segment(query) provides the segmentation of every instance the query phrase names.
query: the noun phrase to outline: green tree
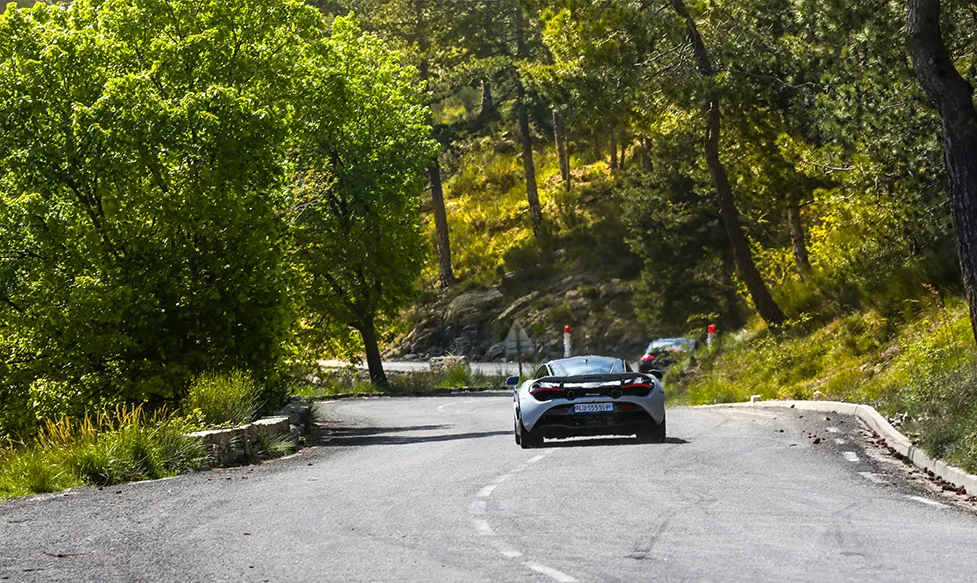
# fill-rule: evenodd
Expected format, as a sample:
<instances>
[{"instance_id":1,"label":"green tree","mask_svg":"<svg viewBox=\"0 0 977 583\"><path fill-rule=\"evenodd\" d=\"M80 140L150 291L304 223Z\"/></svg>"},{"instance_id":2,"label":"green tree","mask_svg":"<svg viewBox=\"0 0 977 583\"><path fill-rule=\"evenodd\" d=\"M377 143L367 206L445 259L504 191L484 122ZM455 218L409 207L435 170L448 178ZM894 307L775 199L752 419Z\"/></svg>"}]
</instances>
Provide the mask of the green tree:
<instances>
[{"instance_id":1,"label":"green tree","mask_svg":"<svg viewBox=\"0 0 977 583\"><path fill-rule=\"evenodd\" d=\"M376 330L410 300L426 254L418 210L426 166L436 151L422 94L416 82L416 70L402 68L397 55L388 50L375 35L362 32L354 18L336 18L329 40L315 47L304 78L294 163L296 168L291 216L295 241L294 259L304 277L304 303L311 327L327 331L340 327L351 327L361 334L372 379L376 384L386 384Z\"/></svg>"},{"instance_id":2,"label":"green tree","mask_svg":"<svg viewBox=\"0 0 977 583\"><path fill-rule=\"evenodd\" d=\"M67 6L36 5L30 9L8 9L0 18L0 194L0 385L7 423L31 408L38 417L61 414L110 399L157 400L178 397L191 378L209 369L244 368L267 380L285 355L284 344L293 327L282 241L288 227L283 218L284 154L290 114L287 95L301 46L319 34L319 15L308 6L289 0L170 1L78 0Z\"/></svg>"}]
</instances>

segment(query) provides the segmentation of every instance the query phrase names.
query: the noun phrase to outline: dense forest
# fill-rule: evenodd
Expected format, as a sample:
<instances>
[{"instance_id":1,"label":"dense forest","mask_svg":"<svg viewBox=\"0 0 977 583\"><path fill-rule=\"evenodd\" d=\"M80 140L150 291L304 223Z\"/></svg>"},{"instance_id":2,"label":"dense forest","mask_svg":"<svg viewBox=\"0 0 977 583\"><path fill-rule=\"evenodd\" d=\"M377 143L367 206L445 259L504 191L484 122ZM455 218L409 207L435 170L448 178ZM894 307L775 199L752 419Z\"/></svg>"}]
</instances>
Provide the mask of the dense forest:
<instances>
[{"instance_id":1,"label":"dense forest","mask_svg":"<svg viewBox=\"0 0 977 583\"><path fill-rule=\"evenodd\" d=\"M968 1L663 0L659 2L612 0L310 0L311 5L289 0L79 0L65 4L7 5L0 28L0 435L24 436L40 421L97 410L118 402L174 403L201 374L245 370L264 388L267 403L280 400L298 363L333 354L366 356L374 383L387 384L380 360L382 345L410 327L408 309L475 289L498 288L514 298L569 272L625 282L636 317L650 334L687 334L712 321L759 347L798 340L858 317L873 321L871 352L880 352L935 304L968 321L977 304L977 125L971 89L977 77L977 8ZM676 372L676 383L717 382L706 368ZM973 352L970 327L954 346Z\"/></svg>"}]
</instances>

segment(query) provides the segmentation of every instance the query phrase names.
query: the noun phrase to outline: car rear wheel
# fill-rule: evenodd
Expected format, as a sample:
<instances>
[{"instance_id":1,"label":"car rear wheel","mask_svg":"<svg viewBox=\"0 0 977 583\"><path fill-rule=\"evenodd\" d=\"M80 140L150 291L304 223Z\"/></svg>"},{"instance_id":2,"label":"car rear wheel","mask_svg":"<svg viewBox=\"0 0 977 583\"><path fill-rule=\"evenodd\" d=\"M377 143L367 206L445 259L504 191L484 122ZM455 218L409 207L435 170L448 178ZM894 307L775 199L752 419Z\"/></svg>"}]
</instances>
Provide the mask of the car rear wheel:
<instances>
[{"instance_id":1,"label":"car rear wheel","mask_svg":"<svg viewBox=\"0 0 977 583\"><path fill-rule=\"evenodd\" d=\"M521 440L520 424L518 420L514 418L514 436L516 445L521 445L522 438Z\"/></svg>"},{"instance_id":2,"label":"car rear wheel","mask_svg":"<svg viewBox=\"0 0 977 583\"><path fill-rule=\"evenodd\" d=\"M648 443L653 442L664 442L666 437L666 422L664 418L660 424L652 424L637 433L637 437L640 441Z\"/></svg>"},{"instance_id":3,"label":"car rear wheel","mask_svg":"<svg viewBox=\"0 0 977 583\"><path fill-rule=\"evenodd\" d=\"M542 435L528 430L522 425L521 421L517 420L517 441L523 449L537 448L543 446L543 440Z\"/></svg>"}]
</instances>

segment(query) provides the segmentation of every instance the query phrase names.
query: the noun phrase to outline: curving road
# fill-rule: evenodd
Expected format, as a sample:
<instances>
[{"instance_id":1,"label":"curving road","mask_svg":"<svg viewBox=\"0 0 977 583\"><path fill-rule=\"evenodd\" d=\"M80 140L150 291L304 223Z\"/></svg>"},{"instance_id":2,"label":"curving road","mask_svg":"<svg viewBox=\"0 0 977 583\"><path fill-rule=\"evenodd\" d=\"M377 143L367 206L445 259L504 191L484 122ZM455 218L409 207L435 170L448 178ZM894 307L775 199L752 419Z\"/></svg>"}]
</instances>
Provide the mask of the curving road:
<instances>
[{"instance_id":1,"label":"curving road","mask_svg":"<svg viewBox=\"0 0 977 583\"><path fill-rule=\"evenodd\" d=\"M250 467L195 474L169 480L0 502L0 579L20 581L457 581L605 582L670 580L775 581L969 581L977 571L977 520L957 495L942 494L876 449L854 419L830 419L808 412L711 408L668 410L670 437L664 444L640 444L628 439L588 439L552 442L538 450L520 450L511 437L511 398L505 392L432 398L354 400L321 404L320 413L333 430L319 445L291 458Z\"/></svg>"}]
</instances>

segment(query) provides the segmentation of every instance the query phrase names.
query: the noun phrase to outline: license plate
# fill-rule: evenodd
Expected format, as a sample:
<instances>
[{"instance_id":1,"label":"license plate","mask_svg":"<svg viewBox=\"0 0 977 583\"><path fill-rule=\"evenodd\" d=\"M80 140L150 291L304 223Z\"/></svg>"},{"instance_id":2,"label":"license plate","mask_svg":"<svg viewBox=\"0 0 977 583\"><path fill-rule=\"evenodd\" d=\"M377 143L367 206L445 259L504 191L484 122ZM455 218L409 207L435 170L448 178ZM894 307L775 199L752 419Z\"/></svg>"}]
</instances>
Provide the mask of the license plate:
<instances>
[{"instance_id":1,"label":"license plate","mask_svg":"<svg viewBox=\"0 0 977 583\"><path fill-rule=\"evenodd\" d=\"M574 405L574 412L577 413L613 412L613 403L580 403Z\"/></svg>"}]
</instances>

